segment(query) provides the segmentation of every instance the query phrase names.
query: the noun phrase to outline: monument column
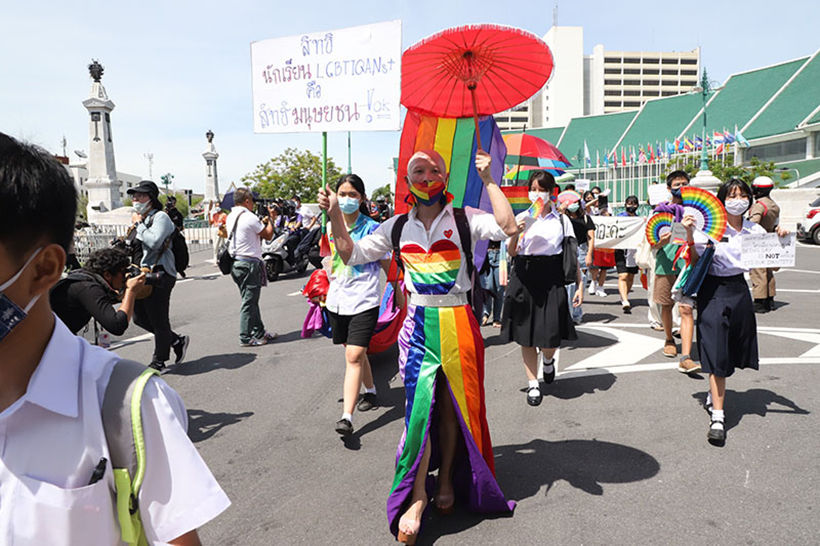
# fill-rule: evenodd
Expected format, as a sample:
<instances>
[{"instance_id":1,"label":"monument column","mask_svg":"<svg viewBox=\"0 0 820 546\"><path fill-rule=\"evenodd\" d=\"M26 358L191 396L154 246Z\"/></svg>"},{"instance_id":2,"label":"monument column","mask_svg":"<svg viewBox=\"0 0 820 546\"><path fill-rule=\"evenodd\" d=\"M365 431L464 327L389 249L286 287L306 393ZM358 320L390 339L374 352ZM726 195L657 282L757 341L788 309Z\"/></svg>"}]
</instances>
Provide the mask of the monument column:
<instances>
[{"instance_id":1,"label":"monument column","mask_svg":"<svg viewBox=\"0 0 820 546\"><path fill-rule=\"evenodd\" d=\"M88 191L88 211L90 220L94 212L102 212L115 209L122 206L119 189L121 183L117 178L112 138L110 113L115 107L114 103L109 99L101 81L104 69L96 59L88 67L93 82L89 98L82 102L89 113L89 131L88 178L85 187Z\"/></svg>"},{"instance_id":2,"label":"monument column","mask_svg":"<svg viewBox=\"0 0 820 546\"><path fill-rule=\"evenodd\" d=\"M219 155L216 151L213 141L214 134L210 129L206 134L208 144L205 152L202 154L206 162L206 174L204 198L205 202L212 201L219 201L219 194L217 168L217 159Z\"/></svg>"}]
</instances>

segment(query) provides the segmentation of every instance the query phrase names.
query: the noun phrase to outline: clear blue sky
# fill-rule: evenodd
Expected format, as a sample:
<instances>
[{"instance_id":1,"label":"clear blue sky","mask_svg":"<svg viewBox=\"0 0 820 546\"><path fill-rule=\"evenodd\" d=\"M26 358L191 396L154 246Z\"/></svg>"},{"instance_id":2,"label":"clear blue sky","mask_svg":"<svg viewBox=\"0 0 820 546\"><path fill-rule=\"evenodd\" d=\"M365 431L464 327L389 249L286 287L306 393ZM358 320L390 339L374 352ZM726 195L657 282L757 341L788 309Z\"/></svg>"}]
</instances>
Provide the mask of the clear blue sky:
<instances>
[{"instance_id":1,"label":"clear blue sky","mask_svg":"<svg viewBox=\"0 0 820 546\"><path fill-rule=\"evenodd\" d=\"M321 152L321 134L255 135L252 130L249 42L401 18L403 48L446 27L485 22L521 27L543 37L552 24L554 2L516 1L323 1L147 1L139 2L7 2L0 19L0 130L59 153L62 135L68 140L68 151L88 149L87 113L81 103L88 95L91 81L86 68L93 56L105 66L103 82L116 107L111 118L118 171L148 177L146 151L154 154L154 178L167 171L175 174L178 188L204 189L204 134L209 128L216 133L221 190L288 146ZM584 26L585 53L598 43L611 50L690 50L701 45L702 58L711 78L722 82L733 73L811 54L820 46L816 37L820 21L816 0L687 2L560 0L558 10L558 25ZM399 132L353 133L353 170L364 178L369 190L390 182L392 157L398 154ZM346 133L329 134L329 154L343 169L347 167Z\"/></svg>"}]
</instances>

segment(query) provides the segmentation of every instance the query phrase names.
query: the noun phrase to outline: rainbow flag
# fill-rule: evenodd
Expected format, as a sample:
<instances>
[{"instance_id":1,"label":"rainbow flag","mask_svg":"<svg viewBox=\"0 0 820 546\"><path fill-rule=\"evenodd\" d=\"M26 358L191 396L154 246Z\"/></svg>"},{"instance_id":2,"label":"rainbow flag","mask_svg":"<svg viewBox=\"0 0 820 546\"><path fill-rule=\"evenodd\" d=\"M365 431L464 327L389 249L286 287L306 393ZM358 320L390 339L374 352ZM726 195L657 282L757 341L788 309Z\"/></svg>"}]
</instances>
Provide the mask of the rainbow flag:
<instances>
[{"instance_id":1,"label":"rainbow flag","mask_svg":"<svg viewBox=\"0 0 820 546\"><path fill-rule=\"evenodd\" d=\"M528 211L531 218L536 218L540 215L543 210L545 206L544 202L540 197L529 207Z\"/></svg>"},{"instance_id":2,"label":"rainbow flag","mask_svg":"<svg viewBox=\"0 0 820 546\"><path fill-rule=\"evenodd\" d=\"M454 207L469 206L491 212L491 207L482 182L474 166L476 149L475 128L473 118L438 118L408 111L401 136L397 175L395 208L396 214L406 212L409 208L405 200L409 193L406 181L408 160L416 150L433 149L443 156L449 175L448 191L454 196L452 203ZM503 178L506 148L499 129L492 116L484 116L478 120L482 143L486 152L492 156L491 170L494 180L499 181Z\"/></svg>"},{"instance_id":3,"label":"rainbow flag","mask_svg":"<svg viewBox=\"0 0 820 546\"><path fill-rule=\"evenodd\" d=\"M529 190L528 186L505 186L501 188L510 203L514 214L518 214L529 209L531 205L528 194Z\"/></svg>"}]
</instances>

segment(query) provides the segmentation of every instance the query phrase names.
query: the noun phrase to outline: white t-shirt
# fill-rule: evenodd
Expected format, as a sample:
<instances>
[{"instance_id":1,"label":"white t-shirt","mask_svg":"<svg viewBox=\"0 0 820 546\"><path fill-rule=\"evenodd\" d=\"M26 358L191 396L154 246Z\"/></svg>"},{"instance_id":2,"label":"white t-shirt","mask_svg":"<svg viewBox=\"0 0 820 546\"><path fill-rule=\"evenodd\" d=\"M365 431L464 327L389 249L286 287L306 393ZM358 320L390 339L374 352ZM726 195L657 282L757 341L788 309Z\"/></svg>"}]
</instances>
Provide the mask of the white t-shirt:
<instances>
[{"instance_id":1,"label":"white t-shirt","mask_svg":"<svg viewBox=\"0 0 820 546\"><path fill-rule=\"evenodd\" d=\"M0 414L0 544L74 545L79 544L121 544L116 512L110 456L102 427L101 406L112 368L119 357L72 335L66 326L55 316L55 329L24 395ZM142 401L142 420L147 456L146 474L139 495L140 514L149 543L165 543L201 526L226 509L231 504L187 435L187 414L179 395L159 378L153 377L147 382ZM102 479L91 486L87 483L102 456L110 460Z\"/></svg>"},{"instance_id":2,"label":"white t-shirt","mask_svg":"<svg viewBox=\"0 0 820 546\"><path fill-rule=\"evenodd\" d=\"M538 216L530 227L519 237L518 254L523 255L533 255L550 256L560 254L564 237L575 237L574 230L568 216L558 213L554 207L546 216ZM516 222L519 223L529 216L529 211L523 211L516 216Z\"/></svg>"},{"instance_id":3,"label":"white t-shirt","mask_svg":"<svg viewBox=\"0 0 820 546\"><path fill-rule=\"evenodd\" d=\"M312 220L316 215L312 208L304 204L302 204L297 212L302 218L302 224L304 228L308 227Z\"/></svg>"},{"instance_id":4,"label":"white t-shirt","mask_svg":"<svg viewBox=\"0 0 820 546\"><path fill-rule=\"evenodd\" d=\"M410 293L440 295L465 293L471 289L471 282L462 258L463 254L452 205L447 204L433 221L429 232L417 218L415 207L408 214L408 220L402 230L399 246L405 269L405 285ZM391 234L393 225L399 216L394 216L380 225L373 233L356 242L348 265L356 265L378 260L392 250ZM497 223L494 216L478 209L465 207L466 216L470 227L473 253L476 241L486 239L500 241L506 238L504 231Z\"/></svg>"},{"instance_id":5,"label":"white t-shirt","mask_svg":"<svg viewBox=\"0 0 820 546\"><path fill-rule=\"evenodd\" d=\"M259 235L264 229L264 225L255 214L244 207L240 206L233 207L226 220L226 228L230 238L232 232L236 223L236 231L228 245L229 253L235 258L251 258L262 259L261 239Z\"/></svg>"}]
</instances>

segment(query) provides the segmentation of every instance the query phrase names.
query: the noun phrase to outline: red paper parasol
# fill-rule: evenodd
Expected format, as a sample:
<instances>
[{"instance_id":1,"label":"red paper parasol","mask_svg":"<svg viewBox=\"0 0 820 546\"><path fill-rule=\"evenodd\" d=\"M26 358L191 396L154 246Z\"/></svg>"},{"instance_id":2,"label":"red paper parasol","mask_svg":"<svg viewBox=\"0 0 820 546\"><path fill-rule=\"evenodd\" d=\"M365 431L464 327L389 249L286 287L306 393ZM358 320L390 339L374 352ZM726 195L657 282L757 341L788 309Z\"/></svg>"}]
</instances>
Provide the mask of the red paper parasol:
<instances>
[{"instance_id":1,"label":"red paper parasol","mask_svg":"<svg viewBox=\"0 0 820 546\"><path fill-rule=\"evenodd\" d=\"M537 36L521 29L495 25L473 25L447 29L425 39L407 49L402 56L402 75L401 103L408 108L432 116L454 118L473 116L477 124L477 116L495 114L526 101L543 87L548 80L553 68L553 58L548 46ZM480 133L476 130L478 145L481 149Z\"/></svg>"},{"instance_id":2,"label":"red paper parasol","mask_svg":"<svg viewBox=\"0 0 820 546\"><path fill-rule=\"evenodd\" d=\"M547 160L538 164L545 167L560 168L565 168L571 166L570 162L558 148L546 140L524 133L517 133L504 135L504 141L507 148L508 155L541 159L539 160Z\"/></svg>"}]
</instances>

